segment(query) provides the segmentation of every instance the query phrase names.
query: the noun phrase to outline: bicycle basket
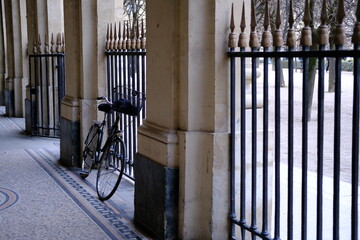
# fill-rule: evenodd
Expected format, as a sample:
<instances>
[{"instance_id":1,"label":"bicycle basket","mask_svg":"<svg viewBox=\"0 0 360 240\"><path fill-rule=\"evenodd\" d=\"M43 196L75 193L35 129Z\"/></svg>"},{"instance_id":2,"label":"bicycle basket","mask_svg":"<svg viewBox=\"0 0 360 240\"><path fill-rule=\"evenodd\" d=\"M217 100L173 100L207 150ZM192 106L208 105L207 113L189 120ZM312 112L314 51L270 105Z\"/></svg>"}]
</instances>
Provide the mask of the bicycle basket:
<instances>
[{"instance_id":1,"label":"bicycle basket","mask_svg":"<svg viewBox=\"0 0 360 240\"><path fill-rule=\"evenodd\" d=\"M145 98L145 94L142 93L138 91L123 87L119 89L118 95L119 99L115 100L112 107L114 111L115 111L129 115L134 116L138 116L144 104Z\"/></svg>"}]
</instances>

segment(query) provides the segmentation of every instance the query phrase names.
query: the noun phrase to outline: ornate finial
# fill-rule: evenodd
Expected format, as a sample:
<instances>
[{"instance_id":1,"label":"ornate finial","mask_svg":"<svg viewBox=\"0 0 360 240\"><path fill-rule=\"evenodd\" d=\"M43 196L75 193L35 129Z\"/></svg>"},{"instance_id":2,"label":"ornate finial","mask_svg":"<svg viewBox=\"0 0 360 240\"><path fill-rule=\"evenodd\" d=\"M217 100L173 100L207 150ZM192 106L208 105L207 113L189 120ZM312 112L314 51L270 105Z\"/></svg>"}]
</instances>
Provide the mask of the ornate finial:
<instances>
[{"instance_id":1,"label":"ornate finial","mask_svg":"<svg viewBox=\"0 0 360 240\"><path fill-rule=\"evenodd\" d=\"M236 36L234 32L235 27L234 18L233 7L233 3L232 5L231 11L230 28L229 38L228 47L231 48L235 48L236 46Z\"/></svg>"},{"instance_id":2,"label":"ornate finial","mask_svg":"<svg viewBox=\"0 0 360 240\"><path fill-rule=\"evenodd\" d=\"M33 45L33 54L37 54L38 53L37 48L37 41L35 36L34 34Z\"/></svg>"},{"instance_id":3,"label":"ornate finial","mask_svg":"<svg viewBox=\"0 0 360 240\"><path fill-rule=\"evenodd\" d=\"M243 0L242 13L242 14L240 26L241 31L239 37L238 46L242 48L243 48L247 47L248 43L247 38L247 36L245 32L246 25L245 16L245 4Z\"/></svg>"},{"instance_id":4,"label":"ornate finial","mask_svg":"<svg viewBox=\"0 0 360 240\"><path fill-rule=\"evenodd\" d=\"M343 25L343 20L345 16L344 4L344 0L339 0L338 3L337 16L336 14L337 23L335 31L334 41L335 45L344 45L345 41L345 29Z\"/></svg>"},{"instance_id":5,"label":"ornate finial","mask_svg":"<svg viewBox=\"0 0 360 240\"><path fill-rule=\"evenodd\" d=\"M57 53L61 53L62 50L61 45L61 35L59 32L57 35L57 46L56 51Z\"/></svg>"},{"instance_id":6,"label":"ornate finial","mask_svg":"<svg viewBox=\"0 0 360 240\"><path fill-rule=\"evenodd\" d=\"M126 49L126 44L127 40L126 35L126 25L124 21L123 32L123 38L122 49Z\"/></svg>"},{"instance_id":7,"label":"ornate finial","mask_svg":"<svg viewBox=\"0 0 360 240\"><path fill-rule=\"evenodd\" d=\"M110 39L109 32L109 24L107 24L106 40L105 45L105 49L108 50L109 50L110 46L110 44L109 37Z\"/></svg>"},{"instance_id":8,"label":"ornate finial","mask_svg":"<svg viewBox=\"0 0 360 240\"><path fill-rule=\"evenodd\" d=\"M256 29L257 24L256 19L255 7L254 0L251 0L251 26L250 41L249 43L250 47L254 48L258 48L260 44L259 43L257 34Z\"/></svg>"},{"instance_id":9,"label":"ornate finial","mask_svg":"<svg viewBox=\"0 0 360 240\"><path fill-rule=\"evenodd\" d=\"M114 44L113 49L116 50L118 49L118 36L117 32L116 28L117 30L116 25L116 21L114 24Z\"/></svg>"},{"instance_id":10,"label":"ornate finial","mask_svg":"<svg viewBox=\"0 0 360 240\"><path fill-rule=\"evenodd\" d=\"M318 29L318 44L321 45L327 45L329 42L329 35L328 26L326 25L327 19L328 21L327 9L326 0L323 0L321 15L320 20L321 18L321 24Z\"/></svg>"},{"instance_id":11,"label":"ornate finial","mask_svg":"<svg viewBox=\"0 0 360 240\"><path fill-rule=\"evenodd\" d=\"M312 35L310 26L311 18L309 7L308 0L305 0L305 5L304 16L303 21L305 26L302 30L301 39L301 45L304 46L311 46L312 44Z\"/></svg>"},{"instance_id":12,"label":"ornate finial","mask_svg":"<svg viewBox=\"0 0 360 240\"><path fill-rule=\"evenodd\" d=\"M110 23L110 40L109 38L110 44L110 48L108 49L113 50L114 48L114 37L113 32L112 23Z\"/></svg>"},{"instance_id":13,"label":"ornate finial","mask_svg":"<svg viewBox=\"0 0 360 240\"><path fill-rule=\"evenodd\" d=\"M360 45L360 3L359 1L357 5L356 16L357 20L356 21L354 28L352 39L352 43L358 45Z\"/></svg>"},{"instance_id":14,"label":"ornate finial","mask_svg":"<svg viewBox=\"0 0 360 240\"><path fill-rule=\"evenodd\" d=\"M120 50L122 49L122 43L123 39L122 41L121 30L121 21L119 21L119 24L118 37L117 49Z\"/></svg>"},{"instance_id":15,"label":"ornate finial","mask_svg":"<svg viewBox=\"0 0 360 240\"><path fill-rule=\"evenodd\" d=\"M289 28L292 29L293 27L294 21L293 6L293 0L290 0L289 9Z\"/></svg>"},{"instance_id":16,"label":"ornate finial","mask_svg":"<svg viewBox=\"0 0 360 240\"><path fill-rule=\"evenodd\" d=\"M64 53L65 51L65 40L64 33L62 33L62 43L61 52Z\"/></svg>"},{"instance_id":17,"label":"ornate finial","mask_svg":"<svg viewBox=\"0 0 360 240\"><path fill-rule=\"evenodd\" d=\"M47 55L49 52L49 45L48 40L49 42L47 34L45 34L45 46L44 51Z\"/></svg>"},{"instance_id":18,"label":"ornate finial","mask_svg":"<svg viewBox=\"0 0 360 240\"><path fill-rule=\"evenodd\" d=\"M287 36L287 43L286 43L288 47L295 47L296 45L296 39L295 32L293 28L294 21L293 8L293 2L294 1L290 0L289 9L289 28Z\"/></svg>"},{"instance_id":19,"label":"ornate finial","mask_svg":"<svg viewBox=\"0 0 360 240\"><path fill-rule=\"evenodd\" d=\"M136 30L136 49L141 49L141 43L140 28L139 22L137 19Z\"/></svg>"},{"instance_id":20,"label":"ornate finial","mask_svg":"<svg viewBox=\"0 0 360 240\"><path fill-rule=\"evenodd\" d=\"M136 39L135 32L136 34L135 28L136 27L135 24L134 20L132 25L131 32L131 49L136 49Z\"/></svg>"},{"instance_id":21,"label":"ornate finial","mask_svg":"<svg viewBox=\"0 0 360 240\"><path fill-rule=\"evenodd\" d=\"M261 45L264 47L270 47L272 43L271 42L271 38L272 38L271 34L269 30L270 21L269 19L269 15L268 0L265 0L264 20L264 25L263 23L264 29L264 31L262 37Z\"/></svg>"},{"instance_id":22,"label":"ornate finial","mask_svg":"<svg viewBox=\"0 0 360 240\"><path fill-rule=\"evenodd\" d=\"M141 37L142 35L141 40L141 47L142 49L146 49L146 38L144 28L144 19L142 19L142 24Z\"/></svg>"},{"instance_id":23,"label":"ornate finial","mask_svg":"<svg viewBox=\"0 0 360 240\"><path fill-rule=\"evenodd\" d=\"M274 40L273 38L274 46L277 47L282 47L283 43L282 31L280 29L281 23L280 6L280 0L278 0L277 3L276 21L275 24L276 24L276 28L274 34Z\"/></svg>"},{"instance_id":24,"label":"ornate finial","mask_svg":"<svg viewBox=\"0 0 360 240\"><path fill-rule=\"evenodd\" d=\"M50 41L51 45L51 53L55 53L56 52L56 48L54 38L53 32L51 35L51 43Z\"/></svg>"},{"instance_id":25,"label":"ornate finial","mask_svg":"<svg viewBox=\"0 0 360 240\"><path fill-rule=\"evenodd\" d=\"M130 33L129 24L128 21L126 25L127 27L127 38L126 45L126 49L130 50L131 48L131 40Z\"/></svg>"},{"instance_id":26,"label":"ornate finial","mask_svg":"<svg viewBox=\"0 0 360 240\"><path fill-rule=\"evenodd\" d=\"M42 53L41 44L41 38L39 33L38 35L37 50L37 51L40 55Z\"/></svg>"}]
</instances>

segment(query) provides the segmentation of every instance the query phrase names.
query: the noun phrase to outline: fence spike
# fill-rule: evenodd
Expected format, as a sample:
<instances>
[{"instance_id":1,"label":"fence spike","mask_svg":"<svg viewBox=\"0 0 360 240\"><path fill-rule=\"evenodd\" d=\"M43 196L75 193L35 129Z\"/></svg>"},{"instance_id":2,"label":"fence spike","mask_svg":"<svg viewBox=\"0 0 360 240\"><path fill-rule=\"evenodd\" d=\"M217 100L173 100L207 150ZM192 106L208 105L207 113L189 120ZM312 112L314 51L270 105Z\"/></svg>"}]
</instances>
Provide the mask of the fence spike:
<instances>
[{"instance_id":1,"label":"fence spike","mask_svg":"<svg viewBox=\"0 0 360 240\"><path fill-rule=\"evenodd\" d=\"M249 44L251 48L258 48L260 44L259 45L259 41L256 29L257 24L256 19L255 5L254 0L251 0L251 22L250 26L251 26L250 40Z\"/></svg>"},{"instance_id":2,"label":"fence spike","mask_svg":"<svg viewBox=\"0 0 360 240\"><path fill-rule=\"evenodd\" d=\"M118 44L117 49L120 50L122 49L122 41L123 43L122 35L121 30L122 32L121 25L121 21L119 21L119 25L118 36Z\"/></svg>"},{"instance_id":3,"label":"fence spike","mask_svg":"<svg viewBox=\"0 0 360 240\"><path fill-rule=\"evenodd\" d=\"M111 22L110 24L110 41L109 39L110 43L110 50L113 50L114 48L114 42L113 27Z\"/></svg>"},{"instance_id":4,"label":"fence spike","mask_svg":"<svg viewBox=\"0 0 360 240\"><path fill-rule=\"evenodd\" d=\"M37 52L40 54L42 53L41 44L42 46L40 34L38 34L37 48Z\"/></svg>"},{"instance_id":5,"label":"fence spike","mask_svg":"<svg viewBox=\"0 0 360 240\"><path fill-rule=\"evenodd\" d=\"M34 34L33 45L33 54L37 54L38 53L37 48L37 40L35 35Z\"/></svg>"},{"instance_id":6,"label":"fence spike","mask_svg":"<svg viewBox=\"0 0 360 240\"><path fill-rule=\"evenodd\" d=\"M296 39L295 32L293 28L294 21L293 6L293 0L290 0L289 9L289 29L287 35L287 41L286 45L289 47L295 47L296 45Z\"/></svg>"},{"instance_id":7,"label":"fence spike","mask_svg":"<svg viewBox=\"0 0 360 240\"><path fill-rule=\"evenodd\" d=\"M133 51L136 47L136 39L135 32L136 34L135 27L135 22L134 20L132 25L131 32L131 48Z\"/></svg>"},{"instance_id":8,"label":"fence spike","mask_svg":"<svg viewBox=\"0 0 360 240\"><path fill-rule=\"evenodd\" d=\"M312 35L310 26L311 18L309 7L308 0L305 0L305 5L304 16L303 21L305 26L303 27L301 37L301 45L304 46L311 46L312 44Z\"/></svg>"},{"instance_id":9,"label":"fence spike","mask_svg":"<svg viewBox=\"0 0 360 240\"><path fill-rule=\"evenodd\" d=\"M354 28L352 39L352 43L356 45L360 45L360 2L358 2L356 12L356 22Z\"/></svg>"},{"instance_id":10,"label":"fence spike","mask_svg":"<svg viewBox=\"0 0 360 240\"><path fill-rule=\"evenodd\" d=\"M49 45L48 40L49 42L48 37L48 36L45 32L45 46L44 51L47 55L49 52Z\"/></svg>"},{"instance_id":11,"label":"fence spike","mask_svg":"<svg viewBox=\"0 0 360 240\"><path fill-rule=\"evenodd\" d=\"M105 49L108 50L109 50L109 22L107 25L106 35L105 44Z\"/></svg>"},{"instance_id":12,"label":"fence spike","mask_svg":"<svg viewBox=\"0 0 360 240\"><path fill-rule=\"evenodd\" d=\"M144 28L144 19L142 19L142 32L141 36L142 34L141 43L141 47L142 49L146 49L146 38Z\"/></svg>"},{"instance_id":13,"label":"fence spike","mask_svg":"<svg viewBox=\"0 0 360 240\"><path fill-rule=\"evenodd\" d=\"M263 27L264 25L264 32L263 30L261 45L264 47L270 47L272 43L271 42L272 35L271 34L269 30L270 21L269 18L269 13L268 0L265 0L264 20L264 22Z\"/></svg>"},{"instance_id":14,"label":"fence spike","mask_svg":"<svg viewBox=\"0 0 360 240\"><path fill-rule=\"evenodd\" d=\"M61 52L64 53L65 53L65 40L64 33L62 33L62 37Z\"/></svg>"},{"instance_id":15,"label":"fence spike","mask_svg":"<svg viewBox=\"0 0 360 240\"><path fill-rule=\"evenodd\" d=\"M55 53L56 52L56 48L54 38L53 32L51 35L51 53Z\"/></svg>"},{"instance_id":16,"label":"fence spike","mask_svg":"<svg viewBox=\"0 0 360 240\"><path fill-rule=\"evenodd\" d=\"M326 26L327 19L328 21L327 7L326 0L323 0L321 14L320 20L321 18L321 24L318 29L317 31L318 33L318 44L321 45L327 45L329 42L329 32L327 24Z\"/></svg>"},{"instance_id":17,"label":"fence spike","mask_svg":"<svg viewBox=\"0 0 360 240\"><path fill-rule=\"evenodd\" d=\"M118 49L118 37L116 23L115 21L114 26L114 38L113 49L116 50Z\"/></svg>"},{"instance_id":18,"label":"fence spike","mask_svg":"<svg viewBox=\"0 0 360 240\"><path fill-rule=\"evenodd\" d=\"M61 47L61 35L59 32L57 35L57 46L56 51L57 53L61 53L62 48Z\"/></svg>"},{"instance_id":19,"label":"fence spike","mask_svg":"<svg viewBox=\"0 0 360 240\"><path fill-rule=\"evenodd\" d=\"M241 31L239 37L238 45L240 48L244 48L248 46L247 36L245 32L246 25L245 14L245 1L243 1L242 12L240 27Z\"/></svg>"},{"instance_id":20,"label":"fence spike","mask_svg":"<svg viewBox=\"0 0 360 240\"><path fill-rule=\"evenodd\" d=\"M128 22L126 23L127 29L127 38L126 45L126 49L129 50L131 49L131 40L129 27L129 23Z\"/></svg>"},{"instance_id":21,"label":"fence spike","mask_svg":"<svg viewBox=\"0 0 360 240\"><path fill-rule=\"evenodd\" d=\"M137 50L141 49L141 43L140 28L139 22L137 19L136 32L136 49L139 49Z\"/></svg>"},{"instance_id":22,"label":"fence spike","mask_svg":"<svg viewBox=\"0 0 360 240\"><path fill-rule=\"evenodd\" d=\"M276 20L275 22L276 28L274 32L274 40L273 38L274 46L277 47L282 47L283 43L283 39L282 32L280 29L281 23L282 23L281 21L280 4L280 0L278 0L277 3Z\"/></svg>"},{"instance_id":23,"label":"fence spike","mask_svg":"<svg viewBox=\"0 0 360 240\"><path fill-rule=\"evenodd\" d=\"M235 48L236 46L236 36L234 32L235 27L234 18L233 8L233 4L232 2L231 13L230 26L230 30L228 42L228 47L231 48Z\"/></svg>"},{"instance_id":24,"label":"fence spike","mask_svg":"<svg viewBox=\"0 0 360 240\"><path fill-rule=\"evenodd\" d=\"M336 26L335 31L334 41L335 45L344 45L345 41L345 29L343 24L343 20L345 16L344 4L344 0L339 0L338 3L338 7L336 16L337 22Z\"/></svg>"},{"instance_id":25,"label":"fence spike","mask_svg":"<svg viewBox=\"0 0 360 240\"><path fill-rule=\"evenodd\" d=\"M127 42L126 33L126 25L124 20L123 29L123 38L122 49L126 49L126 40Z\"/></svg>"}]
</instances>

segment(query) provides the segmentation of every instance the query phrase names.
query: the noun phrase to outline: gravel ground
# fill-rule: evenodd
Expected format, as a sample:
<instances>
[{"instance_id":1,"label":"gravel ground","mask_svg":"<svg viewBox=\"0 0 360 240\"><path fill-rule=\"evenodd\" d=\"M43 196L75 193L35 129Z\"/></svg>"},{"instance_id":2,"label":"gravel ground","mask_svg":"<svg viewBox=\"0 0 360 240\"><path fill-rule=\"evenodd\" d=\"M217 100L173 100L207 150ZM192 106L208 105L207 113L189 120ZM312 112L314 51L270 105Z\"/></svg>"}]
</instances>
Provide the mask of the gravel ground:
<instances>
[{"instance_id":1,"label":"gravel ground","mask_svg":"<svg viewBox=\"0 0 360 240\"><path fill-rule=\"evenodd\" d=\"M342 181L351 182L351 163L352 141L352 122L353 90L353 77L352 72L342 72L341 117L341 147L340 151L341 157L341 171L340 176ZM324 175L331 177L333 176L334 163L333 159L334 139L334 100L335 94L327 91L328 87L328 73L326 73L325 80L325 95L324 128ZM302 72L295 72L294 89L294 166L300 168L302 164L302 76ZM312 112L312 117L308 124L308 167L309 171L317 172L317 129L318 93L317 82L316 80L314 92ZM288 87L287 70L284 68L286 87L281 88L281 161L287 164L288 154L288 139L287 135L288 127ZM270 87L269 92L269 99L270 125L274 130L274 86L275 86L273 74L271 74L269 83Z\"/></svg>"}]
</instances>

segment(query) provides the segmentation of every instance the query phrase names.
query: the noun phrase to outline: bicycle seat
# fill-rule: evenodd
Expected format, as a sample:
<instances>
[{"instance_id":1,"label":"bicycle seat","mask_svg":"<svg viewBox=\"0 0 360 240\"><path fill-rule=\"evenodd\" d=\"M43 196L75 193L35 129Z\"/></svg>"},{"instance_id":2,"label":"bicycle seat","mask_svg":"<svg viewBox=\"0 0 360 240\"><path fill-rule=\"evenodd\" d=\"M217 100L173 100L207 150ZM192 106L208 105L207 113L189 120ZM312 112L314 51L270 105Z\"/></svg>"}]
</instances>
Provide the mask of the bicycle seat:
<instances>
[{"instance_id":1,"label":"bicycle seat","mask_svg":"<svg viewBox=\"0 0 360 240\"><path fill-rule=\"evenodd\" d=\"M98 105L98 109L103 112L107 113L111 113L112 111L112 105L109 103L101 103Z\"/></svg>"},{"instance_id":2,"label":"bicycle seat","mask_svg":"<svg viewBox=\"0 0 360 240\"><path fill-rule=\"evenodd\" d=\"M120 99L115 101L114 102L112 107L115 111L133 116L138 116L140 109L141 108L137 107L128 100L124 99Z\"/></svg>"}]
</instances>

